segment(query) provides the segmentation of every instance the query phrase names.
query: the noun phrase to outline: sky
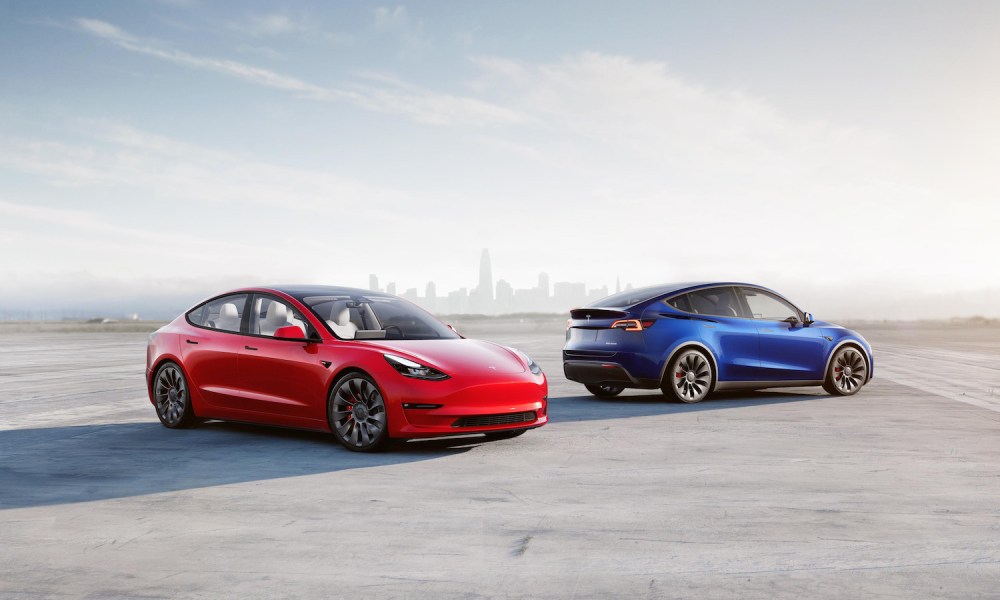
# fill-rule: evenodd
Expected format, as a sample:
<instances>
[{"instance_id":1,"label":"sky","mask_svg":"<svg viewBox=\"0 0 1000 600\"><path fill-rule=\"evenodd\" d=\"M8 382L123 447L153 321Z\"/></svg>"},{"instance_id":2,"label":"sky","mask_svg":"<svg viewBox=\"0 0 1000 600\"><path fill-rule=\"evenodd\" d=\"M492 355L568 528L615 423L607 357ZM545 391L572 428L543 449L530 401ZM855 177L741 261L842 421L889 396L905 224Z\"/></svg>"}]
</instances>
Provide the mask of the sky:
<instances>
[{"instance_id":1,"label":"sky","mask_svg":"<svg viewBox=\"0 0 1000 600\"><path fill-rule=\"evenodd\" d=\"M581 281L592 287L694 280L747 280L776 288L816 315L867 318L909 318L1000 313L1000 2L484 2L342 3L162 1L0 3L0 309L117 308L162 302L182 307L228 287L271 283L321 283L366 287L371 272L402 290L435 281L439 292L477 285L480 250L490 248L494 275L518 288L534 286L542 270L554 281Z\"/></svg>"}]
</instances>

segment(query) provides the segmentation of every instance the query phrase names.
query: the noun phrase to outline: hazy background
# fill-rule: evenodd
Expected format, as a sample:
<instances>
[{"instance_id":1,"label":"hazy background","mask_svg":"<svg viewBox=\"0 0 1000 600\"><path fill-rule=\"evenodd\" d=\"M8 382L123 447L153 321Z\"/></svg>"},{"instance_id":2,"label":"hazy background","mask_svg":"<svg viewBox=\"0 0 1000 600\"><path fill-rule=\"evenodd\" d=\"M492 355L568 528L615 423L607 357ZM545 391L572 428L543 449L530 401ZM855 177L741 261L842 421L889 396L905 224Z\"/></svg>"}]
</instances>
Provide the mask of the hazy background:
<instances>
[{"instance_id":1,"label":"hazy background","mask_svg":"<svg viewBox=\"0 0 1000 600\"><path fill-rule=\"evenodd\" d=\"M175 311L208 294L241 284L311 282L367 287L370 272L401 290L436 281L438 293L476 285L481 248L490 248L494 276L526 289L545 271L553 281L583 281L588 288L716 278L755 281L778 289L821 318L903 318L1000 315L1000 2L729 2L683 3L501 2L339 3L172 1L0 3L0 316Z\"/></svg>"}]
</instances>

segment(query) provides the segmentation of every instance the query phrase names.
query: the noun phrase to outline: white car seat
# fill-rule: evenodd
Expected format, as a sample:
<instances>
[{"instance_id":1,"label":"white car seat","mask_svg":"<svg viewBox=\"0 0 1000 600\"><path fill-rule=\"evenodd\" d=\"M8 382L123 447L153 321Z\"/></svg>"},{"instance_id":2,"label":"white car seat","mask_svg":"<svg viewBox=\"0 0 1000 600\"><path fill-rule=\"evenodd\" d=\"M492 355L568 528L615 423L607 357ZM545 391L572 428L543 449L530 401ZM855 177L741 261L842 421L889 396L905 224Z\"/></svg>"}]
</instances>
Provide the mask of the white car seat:
<instances>
[{"instance_id":1,"label":"white car seat","mask_svg":"<svg viewBox=\"0 0 1000 600\"><path fill-rule=\"evenodd\" d=\"M281 303L272 301L268 307L267 313L265 318L260 324L260 335L273 335L277 329L287 325L288 321L287 317L288 313L287 307Z\"/></svg>"},{"instance_id":2,"label":"white car seat","mask_svg":"<svg viewBox=\"0 0 1000 600\"><path fill-rule=\"evenodd\" d=\"M216 328L228 331L239 331L241 318L240 317L236 305L232 303L225 303L220 308L219 316L214 321Z\"/></svg>"},{"instance_id":3,"label":"white car seat","mask_svg":"<svg viewBox=\"0 0 1000 600\"><path fill-rule=\"evenodd\" d=\"M335 334L342 339L354 339L359 327L350 320L350 309L345 301L341 301L335 302L331 310L330 318L327 322Z\"/></svg>"}]
</instances>

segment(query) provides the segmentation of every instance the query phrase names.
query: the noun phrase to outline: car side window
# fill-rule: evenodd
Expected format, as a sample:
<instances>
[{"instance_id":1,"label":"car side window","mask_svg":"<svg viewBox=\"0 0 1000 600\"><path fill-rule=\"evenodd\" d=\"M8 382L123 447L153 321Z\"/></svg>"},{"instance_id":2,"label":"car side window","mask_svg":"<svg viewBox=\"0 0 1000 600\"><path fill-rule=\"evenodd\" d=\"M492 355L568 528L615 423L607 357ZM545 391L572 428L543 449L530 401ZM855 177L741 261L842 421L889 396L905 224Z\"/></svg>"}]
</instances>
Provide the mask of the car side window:
<instances>
[{"instance_id":1,"label":"car side window","mask_svg":"<svg viewBox=\"0 0 1000 600\"><path fill-rule=\"evenodd\" d=\"M232 332L239 332L248 294L235 294L218 298L203 304L187 313L188 322L196 326Z\"/></svg>"},{"instance_id":2,"label":"car side window","mask_svg":"<svg viewBox=\"0 0 1000 600\"><path fill-rule=\"evenodd\" d=\"M669 305L681 311L710 316L735 317L746 317L732 287L726 287L710 288L702 290L696 290L668 300Z\"/></svg>"},{"instance_id":3,"label":"car side window","mask_svg":"<svg viewBox=\"0 0 1000 600\"><path fill-rule=\"evenodd\" d=\"M668 305L678 310L685 312L694 312L691 307L690 299L688 294L684 294L673 298L665 300Z\"/></svg>"},{"instance_id":4,"label":"car side window","mask_svg":"<svg viewBox=\"0 0 1000 600\"><path fill-rule=\"evenodd\" d=\"M764 320L781 321L791 317L799 318L799 311L785 301L771 294L761 290L749 289L744 288L742 291L753 318Z\"/></svg>"},{"instance_id":5,"label":"car side window","mask_svg":"<svg viewBox=\"0 0 1000 600\"><path fill-rule=\"evenodd\" d=\"M289 303L274 297L259 294L254 296L253 306L250 322L250 333L254 335L273 336L279 327L296 326L302 331L304 337L314 337L315 333L313 328L307 319Z\"/></svg>"}]
</instances>

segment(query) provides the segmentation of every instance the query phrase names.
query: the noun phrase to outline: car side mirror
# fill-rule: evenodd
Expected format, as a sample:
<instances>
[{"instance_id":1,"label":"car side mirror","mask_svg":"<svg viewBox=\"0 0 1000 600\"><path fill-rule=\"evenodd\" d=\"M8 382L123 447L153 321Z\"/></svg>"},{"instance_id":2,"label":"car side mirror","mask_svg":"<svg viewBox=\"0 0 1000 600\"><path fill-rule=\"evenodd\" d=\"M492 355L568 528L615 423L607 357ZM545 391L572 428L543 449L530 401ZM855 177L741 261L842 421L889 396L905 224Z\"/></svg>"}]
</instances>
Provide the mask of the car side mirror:
<instances>
[{"instance_id":1,"label":"car side mirror","mask_svg":"<svg viewBox=\"0 0 1000 600\"><path fill-rule=\"evenodd\" d=\"M807 326L815 322L815 320L811 312L805 312L804 315L804 325Z\"/></svg>"},{"instance_id":2,"label":"car side mirror","mask_svg":"<svg viewBox=\"0 0 1000 600\"><path fill-rule=\"evenodd\" d=\"M293 325L286 325L276 329L274 333L274 337L290 341L311 342L311 340L307 339L304 332L299 326Z\"/></svg>"}]
</instances>

